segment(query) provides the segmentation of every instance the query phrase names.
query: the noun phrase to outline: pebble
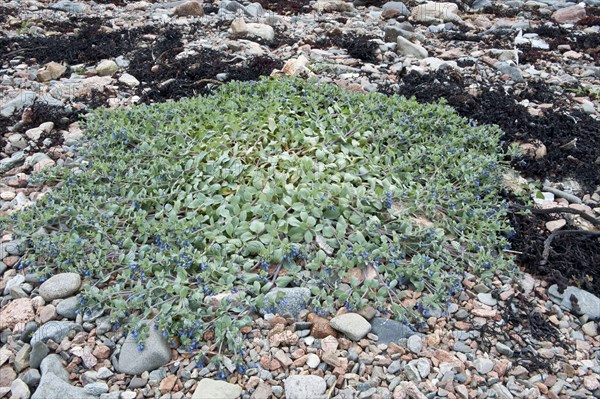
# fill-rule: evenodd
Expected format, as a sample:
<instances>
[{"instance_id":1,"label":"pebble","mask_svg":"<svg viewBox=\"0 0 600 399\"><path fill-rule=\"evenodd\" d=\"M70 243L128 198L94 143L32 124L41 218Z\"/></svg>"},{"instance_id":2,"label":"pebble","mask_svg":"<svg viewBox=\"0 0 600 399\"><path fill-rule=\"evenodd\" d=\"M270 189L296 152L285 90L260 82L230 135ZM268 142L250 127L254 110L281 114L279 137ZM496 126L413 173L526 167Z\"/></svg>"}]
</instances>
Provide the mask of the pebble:
<instances>
[{"instance_id":1,"label":"pebble","mask_svg":"<svg viewBox=\"0 0 600 399\"><path fill-rule=\"evenodd\" d=\"M51 277L42 284L39 289L39 293L46 302L51 301L55 299L59 299L68 297L78 292L81 286L81 277L76 273L61 273Z\"/></svg>"},{"instance_id":2,"label":"pebble","mask_svg":"<svg viewBox=\"0 0 600 399\"><path fill-rule=\"evenodd\" d=\"M325 380L321 377L314 375L291 375L284 380L284 391L287 399L298 399L315 398L319 397L325 393L327 386Z\"/></svg>"},{"instance_id":3,"label":"pebble","mask_svg":"<svg viewBox=\"0 0 600 399\"><path fill-rule=\"evenodd\" d=\"M371 329L371 324L357 313L347 313L335 317L330 320L330 323L333 328L343 333L350 339L354 341L358 341L367 335Z\"/></svg>"},{"instance_id":4,"label":"pebble","mask_svg":"<svg viewBox=\"0 0 600 399\"><path fill-rule=\"evenodd\" d=\"M119 354L118 363L115 367L119 372L134 375L138 375L146 371L154 370L164 365L171 360L171 351L166 341L159 332L150 327L148 337L144 343L143 350L139 350L135 337L131 333L127 336Z\"/></svg>"}]
</instances>

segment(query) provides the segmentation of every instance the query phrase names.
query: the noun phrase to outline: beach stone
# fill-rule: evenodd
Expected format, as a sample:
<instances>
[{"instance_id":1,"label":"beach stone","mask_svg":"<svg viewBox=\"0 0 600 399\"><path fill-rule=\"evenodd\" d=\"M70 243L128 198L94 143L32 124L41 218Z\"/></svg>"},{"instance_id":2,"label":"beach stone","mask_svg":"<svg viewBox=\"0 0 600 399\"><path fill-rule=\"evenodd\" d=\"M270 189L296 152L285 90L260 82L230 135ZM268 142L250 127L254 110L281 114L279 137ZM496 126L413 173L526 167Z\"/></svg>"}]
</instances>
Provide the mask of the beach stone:
<instances>
[{"instance_id":1,"label":"beach stone","mask_svg":"<svg viewBox=\"0 0 600 399\"><path fill-rule=\"evenodd\" d=\"M563 309L580 316L586 315L591 320L600 320L600 298L586 291L576 287L570 286L562 293L558 293L558 287L556 284L549 287L548 292L551 300L555 303L559 304ZM574 305L571 297L575 298L577 303Z\"/></svg>"},{"instance_id":2,"label":"beach stone","mask_svg":"<svg viewBox=\"0 0 600 399\"><path fill-rule=\"evenodd\" d=\"M30 395L31 395L30 390L27 384L22 380L18 378L16 379L15 379L11 385L11 399L29 399Z\"/></svg>"},{"instance_id":3,"label":"beach stone","mask_svg":"<svg viewBox=\"0 0 600 399\"><path fill-rule=\"evenodd\" d=\"M319 0L312 4L312 8L319 12L325 13L338 12L351 12L356 10L353 5L354 4L341 0Z\"/></svg>"},{"instance_id":4,"label":"beach stone","mask_svg":"<svg viewBox=\"0 0 600 399\"><path fill-rule=\"evenodd\" d=\"M298 399L317 398L324 394L327 388L326 381L321 377L314 375L291 375L284 380L284 388L286 399Z\"/></svg>"},{"instance_id":5,"label":"beach stone","mask_svg":"<svg viewBox=\"0 0 600 399\"><path fill-rule=\"evenodd\" d=\"M589 321L591 322L586 323L582 326L582 330L586 335L594 337L598 335L597 323L593 321Z\"/></svg>"},{"instance_id":6,"label":"beach stone","mask_svg":"<svg viewBox=\"0 0 600 399\"><path fill-rule=\"evenodd\" d=\"M67 13L80 14L84 12L85 10L84 6L80 3L74 1L68 0L61 0L56 3L49 6L49 8L56 10L62 11Z\"/></svg>"},{"instance_id":7,"label":"beach stone","mask_svg":"<svg viewBox=\"0 0 600 399\"><path fill-rule=\"evenodd\" d=\"M6 365L0 368L0 387L10 387L12 383L17 377L17 375L12 367L8 365Z\"/></svg>"},{"instance_id":8,"label":"beach stone","mask_svg":"<svg viewBox=\"0 0 600 399\"><path fill-rule=\"evenodd\" d=\"M24 283L25 281L25 276L21 274L18 274L13 277L9 279L6 283L3 293L4 295L8 295L13 287L17 287ZM9 249L12 246L5 246L7 253Z\"/></svg>"},{"instance_id":9,"label":"beach stone","mask_svg":"<svg viewBox=\"0 0 600 399\"><path fill-rule=\"evenodd\" d=\"M317 368L320 363L320 359L317 355L313 353L309 353L307 356L306 365L310 366L309 367L314 369Z\"/></svg>"},{"instance_id":10,"label":"beach stone","mask_svg":"<svg viewBox=\"0 0 600 399\"><path fill-rule=\"evenodd\" d=\"M119 77L118 81L130 87L136 87L140 85L140 84L139 80L134 77L134 76L127 73L124 73Z\"/></svg>"},{"instance_id":11,"label":"beach stone","mask_svg":"<svg viewBox=\"0 0 600 399\"><path fill-rule=\"evenodd\" d=\"M32 344L31 347L31 351L29 361L29 366L35 369L39 368L41 363L44 359L49 353L49 350L47 346L44 342L39 341Z\"/></svg>"},{"instance_id":12,"label":"beach stone","mask_svg":"<svg viewBox=\"0 0 600 399\"><path fill-rule=\"evenodd\" d=\"M458 7L455 3L441 2L427 2L427 3L419 5L413 8L412 7L411 16L415 21L423 23L455 22L459 22L462 21L458 14Z\"/></svg>"},{"instance_id":13,"label":"beach stone","mask_svg":"<svg viewBox=\"0 0 600 399\"><path fill-rule=\"evenodd\" d=\"M242 19L237 19L232 22L231 27L232 33L237 36L245 37L248 36L253 37L257 37L264 40L269 42L273 41L275 36L275 32L273 28L269 25L258 23L247 23Z\"/></svg>"},{"instance_id":14,"label":"beach stone","mask_svg":"<svg viewBox=\"0 0 600 399\"><path fill-rule=\"evenodd\" d=\"M371 328L371 324L365 319L357 313L347 313L335 317L330 320L330 325L335 329L343 333L350 339L356 341L360 340L370 332Z\"/></svg>"},{"instance_id":15,"label":"beach stone","mask_svg":"<svg viewBox=\"0 0 600 399\"><path fill-rule=\"evenodd\" d=\"M522 76L521 71L518 67L511 64L507 62L499 61L494 64L494 67L502 73L507 75L515 82L523 82L524 80Z\"/></svg>"},{"instance_id":16,"label":"beach stone","mask_svg":"<svg viewBox=\"0 0 600 399\"><path fill-rule=\"evenodd\" d=\"M492 306L492 307L497 305L497 300L493 297L491 293L481 293L477 294L478 301L488 306Z\"/></svg>"},{"instance_id":17,"label":"beach stone","mask_svg":"<svg viewBox=\"0 0 600 399\"><path fill-rule=\"evenodd\" d=\"M104 60L99 63L95 68L96 72L99 76L111 76L115 74L118 70L119 68L115 61L111 60Z\"/></svg>"},{"instance_id":18,"label":"beach stone","mask_svg":"<svg viewBox=\"0 0 600 399\"><path fill-rule=\"evenodd\" d=\"M417 44L413 43L407 39L399 35L396 39L397 46L396 50L398 54L408 56L413 56L419 59L427 58L428 54L427 50L423 47Z\"/></svg>"},{"instance_id":19,"label":"beach stone","mask_svg":"<svg viewBox=\"0 0 600 399\"><path fill-rule=\"evenodd\" d=\"M40 369L42 376L49 374L54 374L60 379L67 382L69 381L69 373L63 364L60 356L56 354L50 354L41 362Z\"/></svg>"},{"instance_id":20,"label":"beach stone","mask_svg":"<svg viewBox=\"0 0 600 399\"><path fill-rule=\"evenodd\" d=\"M240 397L242 393L242 388L238 385L228 383L224 381L221 381L208 378L203 378L198 384L192 396L192 399L236 399Z\"/></svg>"},{"instance_id":21,"label":"beach stone","mask_svg":"<svg viewBox=\"0 0 600 399\"><path fill-rule=\"evenodd\" d=\"M473 363L473 365L479 374L484 375L488 373L493 369L495 364L493 360L482 358L477 358Z\"/></svg>"},{"instance_id":22,"label":"beach stone","mask_svg":"<svg viewBox=\"0 0 600 399\"><path fill-rule=\"evenodd\" d=\"M85 392L92 395L98 396L105 393L109 392L109 388L107 384L104 382L94 382L84 386L84 392Z\"/></svg>"},{"instance_id":23,"label":"beach stone","mask_svg":"<svg viewBox=\"0 0 600 399\"><path fill-rule=\"evenodd\" d=\"M68 297L78 292L81 286L81 277L76 273L61 273L51 277L42 284L39 289L39 293L45 301L49 302L55 299L60 299Z\"/></svg>"},{"instance_id":24,"label":"beach stone","mask_svg":"<svg viewBox=\"0 0 600 399\"><path fill-rule=\"evenodd\" d=\"M137 343L131 332L127 337L123 345L118 360L118 364L114 366L118 372L134 375L138 375L146 371L152 371L168 363L171 359L171 352L167 342L158 331L150 327L148 337L144 344L144 349L139 352Z\"/></svg>"},{"instance_id":25,"label":"beach stone","mask_svg":"<svg viewBox=\"0 0 600 399\"><path fill-rule=\"evenodd\" d=\"M21 377L21 378L28 386L31 390L34 390L39 384L41 379L41 375L37 369L30 368L30 369L25 372Z\"/></svg>"},{"instance_id":26,"label":"beach stone","mask_svg":"<svg viewBox=\"0 0 600 399\"><path fill-rule=\"evenodd\" d=\"M303 310L305 309L310 298L310 291L308 288L297 287L293 288L275 288L265 295L265 303L268 304L274 301L273 307L272 311L267 311L267 309L258 309L263 313L261 314L272 313L282 315L291 315L295 317ZM277 300L280 294L280 292L284 293L282 299Z\"/></svg>"},{"instance_id":27,"label":"beach stone","mask_svg":"<svg viewBox=\"0 0 600 399\"><path fill-rule=\"evenodd\" d=\"M65 72L67 68L63 65L56 62L49 62L42 68L37 72L37 80L41 82L46 82L60 78Z\"/></svg>"},{"instance_id":28,"label":"beach stone","mask_svg":"<svg viewBox=\"0 0 600 399\"><path fill-rule=\"evenodd\" d=\"M407 339L416 333L406 325L395 320L380 317L376 317L371 320L371 332L378 336L377 344L388 344L392 342L396 343L403 339Z\"/></svg>"},{"instance_id":29,"label":"beach stone","mask_svg":"<svg viewBox=\"0 0 600 399\"><path fill-rule=\"evenodd\" d=\"M76 387L72 386L67 382L51 372L43 374L39 385L35 392L30 399L98 399L98 397L85 392L84 388Z\"/></svg>"},{"instance_id":30,"label":"beach stone","mask_svg":"<svg viewBox=\"0 0 600 399\"><path fill-rule=\"evenodd\" d=\"M554 12L551 17L554 21L560 24L571 23L576 23L580 20L586 17L586 13L585 6L581 4L577 4L569 7L562 8Z\"/></svg>"},{"instance_id":31,"label":"beach stone","mask_svg":"<svg viewBox=\"0 0 600 399\"><path fill-rule=\"evenodd\" d=\"M21 151L19 151L14 153L9 157L0 160L0 173L3 173L7 171L23 164L25 160L25 154ZM2 109L5 109L9 103Z\"/></svg>"},{"instance_id":32,"label":"beach stone","mask_svg":"<svg viewBox=\"0 0 600 399\"><path fill-rule=\"evenodd\" d=\"M188 1L175 7L174 14L179 17L196 16L204 16L204 11L202 5L199 1L191 0L193 1Z\"/></svg>"},{"instance_id":33,"label":"beach stone","mask_svg":"<svg viewBox=\"0 0 600 399\"><path fill-rule=\"evenodd\" d=\"M416 354L420 353L422 349L423 341L422 343L422 338L418 335L413 335L408 338L406 346L412 352Z\"/></svg>"},{"instance_id":34,"label":"beach stone","mask_svg":"<svg viewBox=\"0 0 600 399\"><path fill-rule=\"evenodd\" d=\"M17 324L26 323L34 319L35 315L31 300L28 298L19 298L14 300L0 310L0 330L5 329L13 329Z\"/></svg>"},{"instance_id":35,"label":"beach stone","mask_svg":"<svg viewBox=\"0 0 600 399\"><path fill-rule=\"evenodd\" d=\"M492 390L496 393L497 397L501 399L513 399L514 397L507 387L499 383L497 383L492 386Z\"/></svg>"},{"instance_id":36,"label":"beach stone","mask_svg":"<svg viewBox=\"0 0 600 399\"><path fill-rule=\"evenodd\" d=\"M28 367L29 367L29 361L31 350L31 346L28 344L24 344L15 356L14 363L15 371L20 372Z\"/></svg>"},{"instance_id":37,"label":"beach stone","mask_svg":"<svg viewBox=\"0 0 600 399\"><path fill-rule=\"evenodd\" d=\"M66 298L59 302L57 306L56 305L56 310L57 314L61 316L70 320L75 320L79 311L80 306L80 302L79 297L75 296L71 296L73 297Z\"/></svg>"},{"instance_id":38,"label":"beach stone","mask_svg":"<svg viewBox=\"0 0 600 399\"><path fill-rule=\"evenodd\" d=\"M69 332L73 330L78 331L82 331L82 326L78 324L68 321L51 321L43 325L42 325L36 330L31 339L31 345L33 346L37 342L42 342L46 343L50 338L55 342L61 342L63 338L67 336Z\"/></svg>"},{"instance_id":39,"label":"beach stone","mask_svg":"<svg viewBox=\"0 0 600 399\"><path fill-rule=\"evenodd\" d=\"M499 353L508 357L512 357L514 354L513 350L508 346L502 343L498 342L495 344L496 348Z\"/></svg>"},{"instance_id":40,"label":"beach stone","mask_svg":"<svg viewBox=\"0 0 600 399\"><path fill-rule=\"evenodd\" d=\"M407 16L411 14L410 13L409 9L401 2L395 1L391 1L386 3L382 6L382 9L384 13L388 10L394 10L396 11L401 15Z\"/></svg>"}]
</instances>

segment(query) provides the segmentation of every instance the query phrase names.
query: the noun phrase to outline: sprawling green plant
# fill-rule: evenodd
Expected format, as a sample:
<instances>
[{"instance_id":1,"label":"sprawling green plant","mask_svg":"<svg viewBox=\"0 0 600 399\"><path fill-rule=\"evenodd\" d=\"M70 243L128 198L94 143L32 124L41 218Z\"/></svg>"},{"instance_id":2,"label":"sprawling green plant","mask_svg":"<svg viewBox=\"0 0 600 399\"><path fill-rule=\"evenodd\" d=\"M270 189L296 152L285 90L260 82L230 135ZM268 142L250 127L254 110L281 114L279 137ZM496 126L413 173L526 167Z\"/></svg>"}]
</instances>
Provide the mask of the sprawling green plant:
<instances>
[{"instance_id":1,"label":"sprawling green plant","mask_svg":"<svg viewBox=\"0 0 600 399\"><path fill-rule=\"evenodd\" d=\"M368 304L414 324L445 307L447 301L461 289L461 280L467 271L488 280L497 269L513 269L512 262L503 255L508 229L505 206L499 195L503 155L499 141L502 131L461 118L445 104L420 105L416 101L382 95L350 93L332 85L288 79L267 79L256 82L231 82L212 95L120 110L97 109L85 121L90 145L82 151L78 167L57 169L44 177L58 186L30 209L17 215L12 223L15 234L31 243L22 264L46 278L60 271L76 271L87 277L82 301L83 309L105 308L114 322L124 324L144 342L146 321L190 351L201 345L203 332L212 329L219 344L233 351L240 347L234 332L250 322L249 313L259 308L270 310L264 295L274 286L308 286L312 293L311 311L330 314L343 305L353 310ZM401 305L407 288L424 292L416 308ZM214 307L206 306L206 299L221 293L230 297Z\"/></svg>"}]
</instances>

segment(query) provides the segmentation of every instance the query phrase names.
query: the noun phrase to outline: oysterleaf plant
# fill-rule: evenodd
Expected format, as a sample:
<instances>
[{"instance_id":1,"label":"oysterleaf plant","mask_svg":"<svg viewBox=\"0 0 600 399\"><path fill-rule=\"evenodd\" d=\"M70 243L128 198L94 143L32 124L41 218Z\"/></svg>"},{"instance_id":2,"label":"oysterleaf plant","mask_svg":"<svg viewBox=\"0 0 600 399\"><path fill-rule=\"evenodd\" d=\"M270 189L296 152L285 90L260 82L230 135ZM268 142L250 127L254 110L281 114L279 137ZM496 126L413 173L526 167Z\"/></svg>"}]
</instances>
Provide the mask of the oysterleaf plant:
<instances>
[{"instance_id":1,"label":"oysterleaf plant","mask_svg":"<svg viewBox=\"0 0 600 399\"><path fill-rule=\"evenodd\" d=\"M500 144L501 131L496 127L479 125L458 115L444 103L424 105L400 97L347 92L333 85L293 79L266 79L256 82L231 82L210 95L171 102L115 110L97 109L85 119L88 138L74 165L43 172L38 180L57 185L34 206L12 217L12 233L29 244L21 265L44 279L64 270L78 272L86 279L80 302L84 312L102 308L116 327L132 332L142 347L151 325L183 351L196 351L214 337L211 348L213 354L241 352L241 328L250 324L252 312L273 310L264 295L275 287L310 287L309 311L332 315L343 305L352 311L368 305L418 328L428 316L445 311L448 301L460 292L465 273L472 273L487 282L497 270L515 270L512 261L503 254L510 229L500 192L505 155ZM422 292L416 304L405 295L410 291Z\"/></svg>"}]
</instances>

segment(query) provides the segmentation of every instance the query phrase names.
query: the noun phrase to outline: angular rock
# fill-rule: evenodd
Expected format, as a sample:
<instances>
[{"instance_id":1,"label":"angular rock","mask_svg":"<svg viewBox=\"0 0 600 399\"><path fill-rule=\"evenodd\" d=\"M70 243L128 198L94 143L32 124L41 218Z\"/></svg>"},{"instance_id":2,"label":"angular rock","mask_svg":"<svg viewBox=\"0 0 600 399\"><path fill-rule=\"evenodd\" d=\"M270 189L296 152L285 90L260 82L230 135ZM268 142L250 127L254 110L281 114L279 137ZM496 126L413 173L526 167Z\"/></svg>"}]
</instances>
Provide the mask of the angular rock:
<instances>
[{"instance_id":1,"label":"angular rock","mask_svg":"<svg viewBox=\"0 0 600 399\"><path fill-rule=\"evenodd\" d=\"M371 332L378 336L377 344L388 344L392 342L396 343L403 339L408 338L416 333L406 325L395 320L378 317L376 317L371 320L371 325L372 327Z\"/></svg>"},{"instance_id":2,"label":"angular rock","mask_svg":"<svg viewBox=\"0 0 600 399\"><path fill-rule=\"evenodd\" d=\"M286 399L300 399L317 398L324 394L327 387L325 380L321 377L314 375L291 375L284 380L284 388Z\"/></svg>"},{"instance_id":3,"label":"angular rock","mask_svg":"<svg viewBox=\"0 0 600 399\"><path fill-rule=\"evenodd\" d=\"M60 78L65 72L67 68L63 65L56 62L50 62L37 72L37 77L38 81L42 82L46 82Z\"/></svg>"},{"instance_id":4,"label":"angular rock","mask_svg":"<svg viewBox=\"0 0 600 399\"><path fill-rule=\"evenodd\" d=\"M30 367L35 369L39 368L41 364L45 357L49 354L49 350L47 346L44 342L39 341L32 344L32 347L30 355L29 362Z\"/></svg>"},{"instance_id":5,"label":"angular rock","mask_svg":"<svg viewBox=\"0 0 600 399\"><path fill-rule=\"evenodd\" d=\"M573 24L586 17L585 4L580 3L569 7L562 8L554 12L551 17L554 21L560 24L571 23Z\"/></svg>"},{"instance_id":6,"label":"angular rock","mask_svg":"<svg viewBox=\"0 0 600 399\"><path fill-rule=\"evenodd\" d=\"M371 328L371 324L357 313L348 313L337 316L330 320L330 325L335 329L343 333L350 339L356 341L360 340L370 332Z\"/></svg>"},{"instance_id":7,"label":"angular rock","mask_svg":"<svg viewBox=\"0 0 600 399\"><path fill-rule=\"evenodd\" d=\"M66 321L51 321L39 327L33 335L31 339L31 346L38 342L42 342L46 343L50 338L55 342L61 342L63 338L67 336L69 332L73 330L78 331L82 331L82 326L78 324L72 322Z\"/></svg>"},{"instance_id":8,"label":"angular rock","mask_svg":"<svg viewBox=\"0 0 600 399\"><path fill-rule=\"evenodd\" d=\"M35 316L31 300L28 298L19 298L14 300L0 310L0 330L7 329L13 329L17 324L26 323L33 320Z\"/></svg>"},{"instance_id":9,"label":"angular rock","mask_svg":"<svg viewBox=\"0 0 600 399\"><path fill-rule=\"evenodd\" d=\"M559 304L564 309L580 316L587 315L592 320L600 320L600 298L584 290L571 286L567 287L563 293L559 293L557 284L549 287L548 292L550 298L553 302Z\"/></svg>"},{"instance_id":10,"label":"angular rock","mask_svg":"<svg viewBox=\"0 0 600 399\"><path fill-rule=\"evenodd\" d=\"M410 41L399 35L396 40L397 46L396 50L398 54L408 56L413 56L419 59L427 58L428 54L427 50L421 46Z\"/></svg>"},{"instance_id":11,"label":"angular rock","mask_svg":"<svg viewBox=\"0 0 600 399\"><path fill-rule=\"evenodd\" d=\"M33 390L39 385L41 378L41 376L38 370L30 368L30 369L21 376L21 378L28 386L31 390Z\"/></svg>"},{"instance_id":12,"label":"angular rock","mask_svg":"<svg viewBox=\"0 0 600 399\"><path fill-rule=\"evenodd\" d=\"M274 301L272 309L259 309L263 314L272 313L282 315L291 315L295 317L303 310L305 309L310 298L310 290L307 288L294 287L296 288L275 288L265 295L265 303L269 304ZM280 293L283 293L282 298L278 300Z\"/></svg>"},{"instance_id":13,"label":"angular rock","mask_svg":"<svg viewBox=\"0 0 600 399\"><path fill-rule=\"evenodd\" d=\"M119 356L118 363L115 367L118 372L134 375L138 375L146 371L152 371L168 363L171 359L171 352L167 342L158 331L150 327L148 338L144 343L144 347L142 351L138 350L138 345L135 339L130 332L123 345Z\"/></svg>"},{"instance_id":14,"label":"angular rock","mask_svg":"<svg viewBox=\"0 0 600 399\"><path fill-rule=\"evenodd\" d=\"M24 344L20 350L19 350L15 356L14 363L15 371L20 372L29 366L29 361L31 350L31 346L28 344Z\"/></svg>"},{"instance_id":15,"label":"angular rock","mask_svg":"<svg viewBox=\"0 0 600 399\"><path fill-rule=\"evenodd\" d=\"M61 273L51 277L42 284L39 289L39 294L48 302L54 300L68 297L78 292L81 286L81 277L76 273Z\"/></svg>"},{"instance_id":16,"label":"angular rock","mask_svg":"<svg viewBox=\"0 0 600 399\"><path fill-rule=\"evenodd\" d=\"M337 336L337 332L331 326L329 320L323 317L317 315L313 313L311 313L307 316L307 320L312 323L311 328L311 335L317 339L321 339L331 335L332 336Z\"/></svg>"},{"instance_id":17,"label":"angular rock","mask_svg":"<svg viewBox=\"0 0 600 399\"><path fill-rule=\"evenodd\" d=\"M232 384L222 381L207 378L203 378L198 384L192 396L192 399L236 399L240 397L242 393L242 388L238 385Z\"/></svg>"},{"instance_id":18,"label":"angular rock","mask_svg":"<svg viewBox=\"0 0 600 399\"><path fill-rule=\"evenodd\" d=\"M17 375L12 367L8 365L6 365L0 368L0 387L10 387L13 381L16 379Z\"/></svg>"},{"instance_id":19,"label":"angular rock","mask_svg":"<svg viewBox=\"0 0 600 399\"><path fill-rule=\"evenodd\" d=\"M202 3L198 1L192 0L193 1L188 1L175 7L174 14L179 17L196 16L204 16L204 11L202 5Z\"/></svg>"}]
</instances>

